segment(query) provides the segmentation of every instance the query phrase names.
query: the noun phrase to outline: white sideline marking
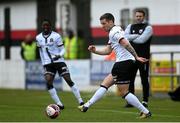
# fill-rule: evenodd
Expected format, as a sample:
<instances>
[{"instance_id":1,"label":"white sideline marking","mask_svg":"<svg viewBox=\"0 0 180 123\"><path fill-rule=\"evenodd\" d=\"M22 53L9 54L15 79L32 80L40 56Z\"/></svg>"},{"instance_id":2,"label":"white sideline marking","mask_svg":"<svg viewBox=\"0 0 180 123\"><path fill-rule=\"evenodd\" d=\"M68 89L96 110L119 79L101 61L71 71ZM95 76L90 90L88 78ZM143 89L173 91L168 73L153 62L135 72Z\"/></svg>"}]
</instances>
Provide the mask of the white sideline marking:
<instances>
[{"instance_id":1,"label":"white sideline marking","mask_svg":"<svg viewBox=\"0 0 180 123\"><path fill-rule=\"evenodd\" d=\"M99 109L97 110L96 108L96 111L103 111L117 113L115 112L126 114L130 114L137 115L138 113L126 111L113 110ZM177 117L179 118L180 116L172 115L167 115L153 114L152 112L152 118L153 116L158 117L168 117L172 118Z\"/></svg>"},{"instance_id":2,"label":"white sideline marking","mask_svg":"<svg viewBox=\"0 0 180 123\"><path fill-rule=\"evenodd\" d=\"M115 113L118 112L118 113L127 114L137 115L140 113L138 113L127 111L114 110L100 109L94 109L97 111L101 111L102 113L102 111ZM166 115L156 114L152 113L152 117L155 117L153 116L158 117L167 117L171 118L175 117L180 118L180 116L172 115ZM0 105L0 107L9 107L9 105Z\"/></svg>"}]
</instances>

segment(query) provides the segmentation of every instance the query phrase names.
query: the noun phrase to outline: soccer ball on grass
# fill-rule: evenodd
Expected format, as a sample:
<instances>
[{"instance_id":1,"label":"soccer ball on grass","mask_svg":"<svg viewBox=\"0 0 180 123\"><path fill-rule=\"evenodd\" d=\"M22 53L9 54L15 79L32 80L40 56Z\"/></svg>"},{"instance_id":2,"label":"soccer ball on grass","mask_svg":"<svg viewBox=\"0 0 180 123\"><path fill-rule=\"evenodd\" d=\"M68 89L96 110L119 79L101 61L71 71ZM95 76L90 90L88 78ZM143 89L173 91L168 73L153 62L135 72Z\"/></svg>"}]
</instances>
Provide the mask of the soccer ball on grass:
<instances>
[{"instance_id":1,"label":"soccer ball on grass","mask_svg":"<svg viewBox=\"0 0 180 123\"><path fill-rule=\"evenodd\" d=\"M59 109L58 105L54 104L51 104L46 107L46 111L45 112L48 117L52 119L54 119L58 117L60 113L60 107Z\"/></svg>"}]
</instances>

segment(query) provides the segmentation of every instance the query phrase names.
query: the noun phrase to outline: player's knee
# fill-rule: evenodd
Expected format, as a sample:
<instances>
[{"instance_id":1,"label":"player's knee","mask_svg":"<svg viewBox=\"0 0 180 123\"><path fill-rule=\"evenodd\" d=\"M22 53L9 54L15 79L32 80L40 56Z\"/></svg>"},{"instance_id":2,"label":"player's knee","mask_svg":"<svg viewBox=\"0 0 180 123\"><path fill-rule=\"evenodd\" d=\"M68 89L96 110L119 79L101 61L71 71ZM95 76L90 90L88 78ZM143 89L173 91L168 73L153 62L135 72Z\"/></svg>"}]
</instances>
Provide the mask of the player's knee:
<instances>
[{"instance_id":1,"label":"player's knee","mask_svg":"<svg viewBox=\"0 0 180 123\"><path fill-rule=\"evenodd\" d=\"M69 80L70 81L66 81L69 86L72 87L74 84L74 82Z\"/></svg>"},{"instance_id":2,"label":"player's knee","mask_svg":"<svg viewBox=\"0 0 180 123\"><path fill-rule=\"evenodd\" d=\"M106 86L101 84L100 87L102 87L106 89L107 90L108 90L108 86L107 88Z\"/></svg>"},{"instance_id":3,"label":"player's knee","mask_svg":"<svg viewBox=\"0 0 180 123\"><path fill-rule=\"evenodd\" d=\"M47 84L47 89L49 90L53 88L54 88L53 85L54 84L48 83Z\"/></svg>"},{"instance_id":4,"label":"player's knee","mask_svg":"<svg viewBox=\"0 0 180 123\"><path fill-rule=\"evenodd\" d=\"M125 92L127 93L124 93L121 97L124 99L129 93L130 92Z\"/></svg>"},{"instance_id":5,"label":"player's knee","mask_svg":"<svg viewBox=\"0 0 180 123\"><path fill-rule=\"evenodd\" d=\"M52 75L46 74L45 77L45 79L49 84L52 80L53 82L54 76Z\"/></svg>"},{"instance_id":6,"label":"player's knee","mask_svg":"<svg viewBox=\"0 0 180 123\"><path fill-rule=\"evenodd\" d=\"M126 90L120 90L120 96L123 98L130 92Z\"/></svg>"},{"instance_id":7,"label":"player's knee","mask_svg":"<svg viewBox=\"0 0 180 123\"><path fill-rule=\"evenodd\" d=\"M66 74L64 75L63 76L63 77L68 85L71 87L75 84L74 83L71 79L70 74Z\"/></svg>"}]
</instances>

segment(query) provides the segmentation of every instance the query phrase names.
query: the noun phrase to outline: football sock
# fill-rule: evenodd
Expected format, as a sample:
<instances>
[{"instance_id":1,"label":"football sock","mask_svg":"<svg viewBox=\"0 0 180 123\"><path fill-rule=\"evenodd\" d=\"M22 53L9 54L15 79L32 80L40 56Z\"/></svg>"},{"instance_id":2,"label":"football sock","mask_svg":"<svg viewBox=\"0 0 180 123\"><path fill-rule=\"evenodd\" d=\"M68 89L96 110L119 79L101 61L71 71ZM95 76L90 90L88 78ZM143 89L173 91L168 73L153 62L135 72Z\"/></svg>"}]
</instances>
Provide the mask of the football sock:
<instances>
[{"instance_id":1,"label":"football sock","mask_svg":"<svg viewBox=\"0 0 180 123\"><path fill-rule=\"evenodd\" d=\"M72 91L79 103L79 105L82 101L83 103L83 101L80 94L79 90L75 84L71 87L71 89Z\"/></svg>"},{"instance_id":2,"label":"football sock","mask_svg":"<svg viewBox=\"0 0 180 123\"><path fill-rule=\"evenodd\" d=\"M89 101L84 104L85 107L89 107L99 100L100 99L101 99L106 92L107 90L108 89L104 87L100 87L95 93Z\"/></svg>"},{"instance_id":3,"label":"football sock","mask_svg":"<svg viewBox=\"0 0 180 123\"><path fill-rule=\"evenodd\" d=\"M147 114L149 112L140 102L136 96L131 93L128 93L125 97L125 98L127 102L140 110L140 112L146 113Z\"/></svg>"},{"instance_id":4,"label":"football sock","mask_svg":"<svg viewBox=\"0 0 180 123\"><path fill-rule=\"evenodd\" d=\"M61 105L59 106L63 106L63 105L58 96L55 88L51 88L53 89L48 90L52 99L57 103L55 104Z\"/></svg>"}]
</instances>

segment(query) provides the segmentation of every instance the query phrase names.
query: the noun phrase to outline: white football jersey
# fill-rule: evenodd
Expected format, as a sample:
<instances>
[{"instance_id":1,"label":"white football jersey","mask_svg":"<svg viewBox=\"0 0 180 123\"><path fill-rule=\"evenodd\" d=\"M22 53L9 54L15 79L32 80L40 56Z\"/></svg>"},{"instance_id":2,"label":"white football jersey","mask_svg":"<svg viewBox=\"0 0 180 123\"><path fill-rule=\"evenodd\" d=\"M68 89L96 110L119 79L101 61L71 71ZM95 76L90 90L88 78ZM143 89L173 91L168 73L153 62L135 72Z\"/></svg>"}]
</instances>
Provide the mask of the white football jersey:
<instances>
[{"instance_id":1,"label":"white football jersey","mask_svg":"<svg viewBox=\"0 0 180 123\"><path fill-rule=\"evenodd\" d=\"M36 36L37 46L38 47L39 47L40 56L42 64L44 65L52 63L60 62L64 62L64 58L62 57L55 61L52 60L52 59L55 55L59 55L62 49L64 49L63 42L61 37L60 34L56 33L57 32L52 31L50 35L46 37L41 33Z\"/></svg>"},{"instance_id":2,"label":"white football jersey","mask_svg":"<svg viewBox=\"0 0 180 123\"><path fill-rule=\"evenodd\" d=\"M119 42L120 39L124 38L124 32L120 26L115 26L110 30L109 35L109 40L108 44L110 44L112 48L115 52L116 56L116 62L128 60L132 59L130 60L135 60L134 56L127 50L122 46L121 45Z\"/></svg>"}]
</instances>

